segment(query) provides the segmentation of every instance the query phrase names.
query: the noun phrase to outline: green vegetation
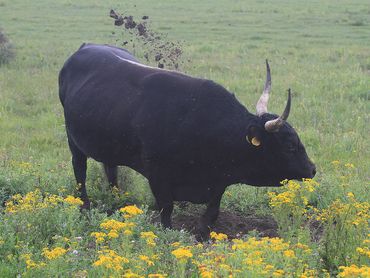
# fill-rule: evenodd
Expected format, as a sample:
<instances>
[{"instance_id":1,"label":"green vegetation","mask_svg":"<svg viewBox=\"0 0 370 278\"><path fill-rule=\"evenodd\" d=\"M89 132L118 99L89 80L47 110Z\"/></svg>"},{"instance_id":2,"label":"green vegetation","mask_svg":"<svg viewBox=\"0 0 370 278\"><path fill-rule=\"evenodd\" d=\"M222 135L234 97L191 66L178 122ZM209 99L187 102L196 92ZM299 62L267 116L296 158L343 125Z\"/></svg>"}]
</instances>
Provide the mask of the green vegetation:
<instances>
[{"instance_id":1,"label":"green vegetation","mask_svg":"<svg viewBox=\"0 0 370 278\"><path fill-rule=\"evenodd\" d=\"M325 276L329 273L352 277L369 275L369 217L366 211L370 199L369 186L369 162L370 36L370 8L366 0L319 1L299 2L278 0L254 1L155 1L139 0L129 4L116 1L39 1L0 0L0 24L18 54L8 63L0 63L0 204L5 204L0 209L0 272L2 277L13 277L19 274L29 277L54 276L59 275L76 277L131 274L126 269L144 276L151 274L166 274L172 277L189 276L210 277L217 270L210 266L219 266L219 275L226 277L232 272L234 277L269 277L289 274L293 277ZM109 14L110 8L136 16L148 15L152 29L168 34L168 40L183 41L184 62L180 70L189 74L214 80L236 94L239 100L253 113L262 89L265 75L264 60L269 59L272 71L273 87L269 110L278 113L282 112L287 97L286 90L292 87L293 103L289 121L297 130L318 170L315 180L320 184L312 192L306 183L292 184L278 190L237 185L231 187L223 197L223 209L258 215L273 215L277 222L282 240L271 241L253 236L229 243L216 234L213 245L194 246L192 236L185 232L165 231L149 222L153 200L145 179L128 169L120 169L120 187L110 191L99 163L89 161L87 188L95 209L81 214L76 205L65 200L68 195L77 196L65 134L62 108L59 102L57 81L58 73L64 62L83 42L116 44L125 41L120 28L114 26ZM131 220L118 211L109 217L105 214L132 203L146 207L146 213L133 216ZM125 235L125 230L105 229L103 223L113 220L136 223ZM154 232L153 245L141 233ZM105 234L104 241L100 241L93 232ZM107 267L100 259L117 263ZM253 262L254 268L243 268L246 262ZM144 62L139 48L133 50ZM277 252L267 252L275 243Z\"/></svg>"}]
</instances>

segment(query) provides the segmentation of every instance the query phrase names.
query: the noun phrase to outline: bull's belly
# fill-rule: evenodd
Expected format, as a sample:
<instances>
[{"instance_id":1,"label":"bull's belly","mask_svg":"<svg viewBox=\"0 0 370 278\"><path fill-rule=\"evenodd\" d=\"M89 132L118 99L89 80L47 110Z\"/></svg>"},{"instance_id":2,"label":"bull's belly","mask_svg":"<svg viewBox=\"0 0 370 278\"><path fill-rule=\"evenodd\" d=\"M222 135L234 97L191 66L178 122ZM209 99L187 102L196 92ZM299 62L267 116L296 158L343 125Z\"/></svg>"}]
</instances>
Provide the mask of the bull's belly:
<instances>
[{"instance_id":1,"label":"bull's belly","mask_svg":"<svg viewBox=\"0 0 370 278\"><path fill-rule=\"evenodd\" d=\"M80 151L84 153L88 157L100 162L111 165L119 165L130 166L132 163L137 161L137 157L140 157L140 152L138 144L133 144L133 139L129 136L115 136L115 134L104 132L104 130L100 131L96 129L90 132L87 130L79 131L67 129L69 136Z\"/></svg>"},{"instance_id":2,"label":"bull's belly","mask_svg":"<svg viewBox=\"0 0 370 278\"><path fill-rule=\"evenodd\" d=\"M213 191L212 188L208 187L195 187L191 186L189 187L181 186L177 186L179 187L174 187L172 190L172 194L174 201L187 201L191 202L195 204L201 204L208 203L210 200L212 196Z\"/></svg>"},{"instance_id":3,"label":"bull's belly","mask_svg":"<svg viewBox=\"0 0 370 278\"><path fill-rule=\"evenodd\" d=\"M115 149L112 145L108 147L104 145L98 146L100 145L89 145L88 147L84 147L83 150L87 157L91 158L99 162L110 165L125 166L127 166L132 159L133 154L128 151L116 146L116 148Z\"/></svg>"}]
</instances>

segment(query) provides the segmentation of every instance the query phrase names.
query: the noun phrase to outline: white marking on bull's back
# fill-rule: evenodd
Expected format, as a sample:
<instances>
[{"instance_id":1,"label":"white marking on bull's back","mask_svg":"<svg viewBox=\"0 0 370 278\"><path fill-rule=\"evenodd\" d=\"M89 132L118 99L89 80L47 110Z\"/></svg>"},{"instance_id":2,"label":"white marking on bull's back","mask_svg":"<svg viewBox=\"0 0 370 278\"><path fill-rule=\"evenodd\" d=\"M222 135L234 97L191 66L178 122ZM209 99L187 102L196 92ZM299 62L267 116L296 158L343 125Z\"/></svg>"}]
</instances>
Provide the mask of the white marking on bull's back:
<instances>
[{"instance_id":1,"label":"white marking on bull's back","mask_svg":"<svg viewBox=\"0 0 370 278\"><path fill-rule=\"evenodd\" d=\"M123 58L113 53L112 53L113 55L123 61L139 66L145 68L149 68L149 69L165 71L170 72L174 72L180 74L182 73L170 70L158 68L146 65L133 61Z\"/></svg>"}]
</instances>

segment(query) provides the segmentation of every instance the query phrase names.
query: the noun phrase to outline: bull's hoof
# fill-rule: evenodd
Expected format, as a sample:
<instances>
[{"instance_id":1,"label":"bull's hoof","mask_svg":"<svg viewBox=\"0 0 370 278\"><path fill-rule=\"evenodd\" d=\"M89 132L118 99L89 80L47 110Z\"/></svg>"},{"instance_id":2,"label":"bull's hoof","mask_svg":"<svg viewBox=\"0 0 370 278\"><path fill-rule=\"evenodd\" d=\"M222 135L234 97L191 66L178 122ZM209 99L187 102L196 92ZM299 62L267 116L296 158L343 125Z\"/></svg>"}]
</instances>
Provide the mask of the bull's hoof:
<instances>
[{"instance_id":1,"label":"bull's hoof","mask_svg":"<svg viewBox=\"0 0 370 278\"><path fill-rule=\"evenodd\" d=\"M170 222L161 222L161 224L162 228L167 229L172 229L172 223Z\"/></svg>"},{"instance_id":2,"label":"bull's hoof","mask_svg":"<svg viewBox=\"0 0 370 278\"><path fill-rule=\"evenodd\" d=\"M207 226L200 226L198 230L198 232L196 236L196 240L200 242L208 241L210 238L210 228Z\"/></svg>"},{"instance_id":3,"label":"bull's hoof","mask_svg":"<svg viewBox=\"0 0 370 278\"><path fill-rule=\"evenodd\" d=\"M195 237L198 242L205 242L209 240L210 238L209 232L208 234L204 233L200 233L195 236Z\"/></svg>"}]
</instances>

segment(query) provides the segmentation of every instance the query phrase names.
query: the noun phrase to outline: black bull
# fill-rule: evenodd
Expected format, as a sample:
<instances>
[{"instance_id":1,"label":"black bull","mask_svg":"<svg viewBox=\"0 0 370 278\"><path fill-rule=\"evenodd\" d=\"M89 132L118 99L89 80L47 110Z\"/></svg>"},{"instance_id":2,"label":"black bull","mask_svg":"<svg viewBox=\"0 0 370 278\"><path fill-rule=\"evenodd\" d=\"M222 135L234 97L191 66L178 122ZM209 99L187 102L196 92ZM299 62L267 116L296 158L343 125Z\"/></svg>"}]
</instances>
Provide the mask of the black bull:
<instances>
[{"instance_id":1,"label":"black bull","mask_svg":"<svg viewBox=\"0 0 370 278\"><path fill-rule=\"evenodd\" d=\"M257 186L279 186L281 180L290 179L312 178L315 174L315 166L309 159L296 131L285 121L289 113L291 100L290 91L288 100L284 113L279 117L267 112L267 104L271 86L270 68L267 62L267 77L263 93L257 104L257 115L252 114L230 93L226 89L212 81L188 76L180 73L151 67L141 64L126 50L106 45L84 44L65 63L59 75L60 98L64 111L66 128L75 176L80 186L81 197L86 208L90 205L85 186L86 174L86 163L88 156L103 163L110 185L117 183L117 165L125 165L137 171L147 178L161 212L161 222L164 227L171 227L171 215L173 208L173 201L189 201L195 203L209 203L206 211L201 220L200 230L207 235L208 227L217 219L221 199L226 187L232 184L241 183Z\"/></svg>"}]
</instances>

